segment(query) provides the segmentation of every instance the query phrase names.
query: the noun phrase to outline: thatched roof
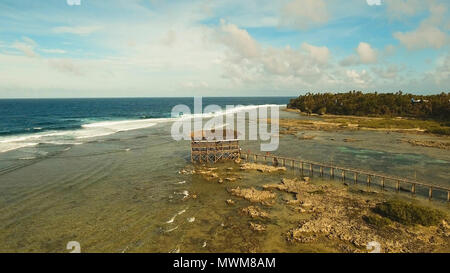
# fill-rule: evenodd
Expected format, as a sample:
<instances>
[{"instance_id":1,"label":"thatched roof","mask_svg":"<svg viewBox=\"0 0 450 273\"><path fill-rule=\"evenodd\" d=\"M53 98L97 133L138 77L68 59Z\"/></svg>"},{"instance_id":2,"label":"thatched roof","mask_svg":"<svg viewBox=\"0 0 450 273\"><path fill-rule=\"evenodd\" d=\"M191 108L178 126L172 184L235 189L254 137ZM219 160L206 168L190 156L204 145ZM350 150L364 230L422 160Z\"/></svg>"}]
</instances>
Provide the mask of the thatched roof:
<instances>
[{"instance_id":1,"label":"thatched roof","mask_svg":"<svg viewBox=\"0 0 450 273\"><path fill-rule=\"evenodd\" d=\"M213 129L209 130L195 131L191 133L191 139L194 140L200 141L201 140L230 140L237 139L238 137L238 133L236 130L228 129Z\"/></svg>"}]
</instances>

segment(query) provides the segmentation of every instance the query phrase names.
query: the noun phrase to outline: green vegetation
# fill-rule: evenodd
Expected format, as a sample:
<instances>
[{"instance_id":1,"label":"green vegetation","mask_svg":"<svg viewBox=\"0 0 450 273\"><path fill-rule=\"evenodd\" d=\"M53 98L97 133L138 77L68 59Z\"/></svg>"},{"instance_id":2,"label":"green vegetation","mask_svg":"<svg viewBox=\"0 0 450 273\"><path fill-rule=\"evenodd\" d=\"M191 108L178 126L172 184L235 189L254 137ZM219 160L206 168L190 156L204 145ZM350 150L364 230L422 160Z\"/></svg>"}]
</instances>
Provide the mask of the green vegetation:
<instances>
[{"instance_id":1,"label":"green vegetation","mask_svg":"<svg viewBox=\"0 0 450 273\"><path fill-rule=\"evenodd\" d=\"M440 122L433 120L425 120L406 118L371 118L349 117L344 117L332 118L326 117L324 121L336 123L340 123L344 125L351 124L356 124L360 127L379 129L383 128L392 129L410 129L419 128L431 133L445 135L450 135L450 122Z\"/></svg>"},{"instance_id":2,"label":"green vegetation","mask_svg":"<svg viewBox=\"0 0 450 273\"><path fill-rule=\"evenodd\" d=\"M391 200L379 204L374 208L374 212L382 216L405 225L412 225L419 224L425 226L431 226L439 224L441 220L445 219L445 215L442 211L435 209L426 207L400 200Z\"/></svg>"},{"instance_id":3,"label":"green vegetation","mask_svg":"<svg viewBox=\"0 0 450 273\"><path fill-rule=\"evenodd\" d=\"M438 95L420 96L415 96L411 94L403 94L402 92L381 94L375 93L366 93L351 91L353 92L333 94L329 93L307 94L291 100L287 108L297 109L307 113L345 115L383 117L386 119L373 120L365 121L361 120L361 126L372 128L384 128L388 127L403 128L422 128L431 133L450 135L450 93L442 93ZM398 116L411 118L409 119L391 119ZM417 120L417 118L422 119L427 120Z\"/></svg>"},{"instance_id":4,"label":"green vegetation","mask_svg":"<svg viewBox=\"0 0 450 273\"><path fill-rule=\"evenodd\" d=\"M363 216L363 220L370 225L375 227L378 228L382 228L391 224L392 223L390 219L376 215L366 215L368 216Z\"/></svg>"},{"instance_id":5,"label":"green vegetation","mask_svg":"<svg viewBox=\"0 0 450 273\"><path fill-rule=\"evenodd\" d=\"M428 130L427 131L427 132L435 134L448 135L450 135L450 127L445 127L443 128L435 128Z\"/></svg>"}]
</instances>

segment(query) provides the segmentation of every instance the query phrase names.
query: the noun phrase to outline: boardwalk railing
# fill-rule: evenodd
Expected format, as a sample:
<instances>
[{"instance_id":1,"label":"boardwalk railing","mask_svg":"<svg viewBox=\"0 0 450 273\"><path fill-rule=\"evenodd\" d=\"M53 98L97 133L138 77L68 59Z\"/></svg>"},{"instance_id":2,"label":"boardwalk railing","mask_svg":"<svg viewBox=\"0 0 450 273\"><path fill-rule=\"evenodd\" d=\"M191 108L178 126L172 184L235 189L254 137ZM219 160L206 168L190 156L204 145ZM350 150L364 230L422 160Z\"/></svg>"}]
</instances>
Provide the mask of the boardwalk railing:
<instances>
[{"instance_id":1,"label":"boardwalk railing","mask_svg":"<svg viewBox=\"0 0 450 273\"><path fill-rule=\"evenodd\" d=\"M387 175L365 170L343 167L337 166L330 164L301 159L284 157L268 154L264 155L241 151L241 157L247 161L252 160L256 163L259 159L266 163L270 162L274 165L280 165L286 167L290 167L293 169L298 168L301 172L302 177L306 171L311 178L314 174L314 167L319 167L319 176L324 177L324 169L328 169L330 178L335 178L335 172L337 171L342 181L351 180L356 184L358 183L358 179L361 175L366 178L366 182L369 187L373 184L375 179L378 178L380 182L380 186L384 189L389 181L395 182L395 189L397 192L402 191L408 191L415 195L418 187L424 188L428 190L428 196L431 200L433 197L433 193L437 191L442 192L447 194L447 202L450 202L450 188L425 183L410 179ZM405 184L409 185L409 190L400 186ZM353 174L353 178L347 177L349 174Z\"/></svg>"}]
</instances>

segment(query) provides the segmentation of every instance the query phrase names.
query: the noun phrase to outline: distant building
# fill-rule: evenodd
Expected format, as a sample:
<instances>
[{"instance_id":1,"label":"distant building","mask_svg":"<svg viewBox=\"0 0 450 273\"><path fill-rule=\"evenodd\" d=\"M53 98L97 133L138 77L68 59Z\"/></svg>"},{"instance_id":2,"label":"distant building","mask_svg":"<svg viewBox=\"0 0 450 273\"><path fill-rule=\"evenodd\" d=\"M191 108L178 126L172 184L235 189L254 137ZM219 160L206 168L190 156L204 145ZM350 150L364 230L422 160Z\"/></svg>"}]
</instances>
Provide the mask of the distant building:
<instances>
[{"instance_id":1,"label":"distant building","mask_svg":"<svg viewBox=\"0 0 450 273\"><path fill-rule=\"evenodd\" d=\"M430 101L428 100L422 100L420 99L416 100L413 98L412 97L411 101L413 104L416 103L427 103Z\"/></svg>"}]
</instances>

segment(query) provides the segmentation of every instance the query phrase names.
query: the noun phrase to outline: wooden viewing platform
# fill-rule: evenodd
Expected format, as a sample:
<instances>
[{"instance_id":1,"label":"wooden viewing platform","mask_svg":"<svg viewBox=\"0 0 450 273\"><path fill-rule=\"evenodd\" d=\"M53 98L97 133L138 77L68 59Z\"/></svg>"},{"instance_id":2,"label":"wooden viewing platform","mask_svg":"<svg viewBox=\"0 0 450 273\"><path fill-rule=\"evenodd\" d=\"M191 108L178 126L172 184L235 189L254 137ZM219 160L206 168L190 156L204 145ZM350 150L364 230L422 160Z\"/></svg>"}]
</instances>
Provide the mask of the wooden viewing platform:
<instances>
[{"instance_id":1,"label":"wooden viewing platform","mask_svg":"<svg viewBox=\"0 0 450 273\"><path fill-rule=\"evenodd\" d=\"M195 132L192 132L191 137L191 162L198 162L215 163L222 160L234 160L240 158L240 150L238 137L236 131L220 129L221 130L211 130Z\"/></svg>"},{"instance_id":2,"label":"wooden viewing platform","mask_svg":"<svg viewBox=\"0 0 450 273\"><path fill-rule=\"evenodd\" d=\"M428 197L432 200L434 191L447 192L447 202L450 202L450 188L425 183L414 180L382 174L370 171L336 166L331 164L322 163L308 160L284 157L268 154L264 155L241 151L241 158L242 158L248 161L253 158L254 162L258 163L258 158L262 159L266 164L268 159L274 165L280 165L286 167L297 168L301 171L301 175L304 175L305 169L311 177L314 175L314 167L319 167L319 176L324 177L324 169L329 169L330 178L335 178L335 171L337 171L342 181L350 180L346 177L349 173L354 175L351 179L356 185L358 182L358 177L362 175L366 178L366 182L369 187L372 185L377 177L380 181L380 185L383 190L386 186L386 182L391 181L395 183L395 189L397 192L406 191L400 186L407 183L410 187L409 193L416 194L417 188L420 187L428 189Z\"/></svg>"}]
</instances>

